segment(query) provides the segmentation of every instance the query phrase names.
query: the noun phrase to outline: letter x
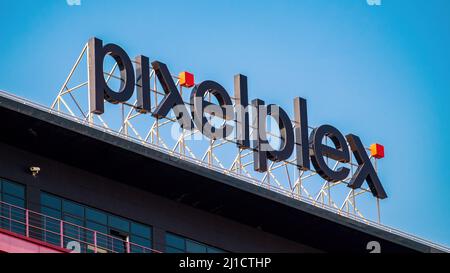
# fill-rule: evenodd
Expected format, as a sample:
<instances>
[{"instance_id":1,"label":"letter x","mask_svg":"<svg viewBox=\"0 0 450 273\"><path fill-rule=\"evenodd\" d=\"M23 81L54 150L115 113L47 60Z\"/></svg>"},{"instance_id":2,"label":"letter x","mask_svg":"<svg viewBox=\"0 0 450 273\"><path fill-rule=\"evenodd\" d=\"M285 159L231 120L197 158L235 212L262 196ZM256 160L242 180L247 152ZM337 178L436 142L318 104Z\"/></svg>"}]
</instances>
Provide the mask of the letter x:
<instances>
[{"instance_id":1,"label":"letter x","mask_svg":"<svg viewBox=\"0 0 450 273\"><path fill-rule=\"evenodd\" d=\"M371 191L374 196L383 199L387 197L387 195L370 160L361 141L359 137L349 133L346 137L352 151L359 165L356 171L348 185L348 187L355 189L360 188L365 180L368 184Z\"/></svg>"},{"instance_id":2,"label":"letter x","mask_svg":"<svg viewBox=\"0 0 450 273\"><path fill-rule=\"evenodd\" d=\"M157 61L152 62L153 69L154 69L160 83L163 88L166 95L152 114L155 118L160 119L166 117L170 110L173 109L178 122L182 128L190 130L194 129L194 125L187 110L175 84L167 67L165 64Z\"/></svg>"}]
</instances>

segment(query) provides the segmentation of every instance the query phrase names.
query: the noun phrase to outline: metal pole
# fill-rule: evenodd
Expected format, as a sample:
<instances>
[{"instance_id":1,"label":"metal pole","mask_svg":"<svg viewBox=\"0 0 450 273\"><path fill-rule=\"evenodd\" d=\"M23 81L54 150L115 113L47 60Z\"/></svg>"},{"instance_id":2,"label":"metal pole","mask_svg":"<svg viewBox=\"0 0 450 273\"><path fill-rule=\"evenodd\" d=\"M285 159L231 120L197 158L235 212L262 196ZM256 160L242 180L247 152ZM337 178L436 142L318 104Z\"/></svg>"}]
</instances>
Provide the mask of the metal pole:
<instances>
[{"instance_id":1,"label":"metal pole","mask_svg":"<svg viewBox=\"0 0 450 273\"><path fill-rule=\"evenodd\" d=\"M181 155L185 155L185 144L184 140L185 136L185 130L184 128L180 128L182 129L181 134L181 139L179 148L180 152ZM180 96L183 97L183 89L181 85L180 86Z\"/></svg>"},{"instance_id":2,"label":"metal pole","mask_svg":"<svg viewBox=\"0 0 450 273\"><path fill-rule=\"evenodd\" d=\"M98 232L94 231L93 240L94 238L94 253L97 253L98 252L97 243L97 233Z\"/></svg>"},{"instance_id":3,"label":"metal pole","mask_svg":"<svg viewBox=\"0 0 450 273\"><path fill-rule=\"evenodd\" d=\"M90 96L89 92L90 88L90 80L89 73L87 73L88 75L88 91L87 93L89 109L88 116L88 122L91 126L93 123L93 114L90 107ZM91 70L90 69L90 64L89 49L90 51L88 44L86 44L87 54L86 53L87 67L87 71Z\"/></svg>"},{"instance_id":4,"label":"metal pole","mask_svg":"<svg viewBox=\"0 0 450 273\"><path fill-rule=\"evenodd\" d=\"M126 243L126 253L131 253L130 246L129 236L128 238L127 236Z\"/></svg>"},{"instance_id":5,"label":"metal pole","mask_svg":"<svg viewBox=\"0 0 450 273\"><path fill-rule=\"evenodd\" d=\"M121 109L122 121L123 131L126 137L127 135L128 137L128 129L127 122L125 116L125 105L123 104L121 104Z\"/></svg>"},{"instance_id":6,"label":"metal pole","mask_svg":"<svg viewBox=\"0 0 450 273\"><path fill-rule=\"evenodd\" d=\"M63 221L60 220L60 244L61 248L64 248L64 242L63 227L64 229Z\"/></svg>"},{"instance_id":7,"label":"metal pole","mask_svg":"<svg viewBox=\"0 0 450 273\"><path fill-rule=\"evenodd\" d=\"M27 208L26 211L26 237L29 237L29 212Z\"/></svg>"},{"instance_id":8,"label":"metal pole","mask_svg":"<svg viewBox=\"0 0 450 273\"><path fill-rule=\"evenodd\" d=\"M377 202L377 209L378 217L378 221L379 225L381 223L380 208L379 198L376 198Z\"/></svg>"},{"instance_id":9,"label":"metal pole","mask_svg":"<svg viewBox=\"0 0 450 273\"><path fill-rule=\"evenodd\" d=\"M297 186L298 187L297 190L299 196L301 199L302 193L302 189L301 191L302 185L302 172L301 174L300 170L297 169L298 176L299 182Z\"/></svg>"},{"instance_id":10,"label":"metal pole","mask_svg":"<svg viewBox=\"0 0 450 273\"><path fill-rule=\"evenodd\" d=\"M155 74L154 78L154 82L155 98L155 110L158 106L158 88L157 81L157 77ZM156 118L156 143L159 147L159 120L160 119Z\"/></svg>"},{"instance_id":11,"label":"metal pole","mask_svg":"<svg viewBox=\"0 0 450 273\"><path fill-rule=\"evenodd\" d=\"M242 148L238 148L239 151L237 152L239 153L238 158L238 162L239 168L238 166L239 170L238 168L239 171L239 174L242 174Z\"/></svg>"},{"instance_id":12,"label":"metal pole","mask_svg":"<svg viewBox=\"0 0 450 273\"><path fill-rule=\"evenodd\" d=\"M380 206L379 199L377 196L376 200L377 198L377 207L378 221L379 225L381 223L381 219ZM378 173L377 162L376 158L374 158L375 172Z\"/></svg>"},{"instance_id":13,"label":"metal pole","mask_svg":"<svg viewBox=\"0 0 450 273\"><path fill-rule=\"evenodd\" d=\"M9 206L9 230L12 231L12 217L11 206Z\"/></svg>"},{"instance_id":14,"label":"metal pole","mask_svg":"<svg viewBox=\"0 0 450 273\"><path fill-rule=\"evenodd\" d=\"M213 140L210 140L210 146L208 154L208 163L210 167L212 164L212 152Z\"/></svg>"}]
</instances>

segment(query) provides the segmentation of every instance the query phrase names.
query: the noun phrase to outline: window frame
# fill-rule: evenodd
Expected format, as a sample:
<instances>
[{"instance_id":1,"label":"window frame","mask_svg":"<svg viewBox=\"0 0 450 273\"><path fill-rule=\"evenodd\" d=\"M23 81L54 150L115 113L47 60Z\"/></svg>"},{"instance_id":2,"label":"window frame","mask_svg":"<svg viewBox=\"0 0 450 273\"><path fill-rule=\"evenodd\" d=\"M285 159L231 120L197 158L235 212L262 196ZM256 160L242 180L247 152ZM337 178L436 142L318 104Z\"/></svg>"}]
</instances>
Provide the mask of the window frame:
<instances>
[{"instance_id":1,"label":"window frame","mask_svg":"<svg viewBox=\"0 0 450 273\"><path fill-rule=\"evenodd\" d=\"M50 209L53 211L57 211L61 214L59 218L65 221L64 218L67 217L75 218L81 220L83 224L81 226L87 229L96 231L100 233L105 234L109 236L114 236L108 233L111 230L118 230L115 226L110 226L110 218L117 218L126 221L128 225L128 231L119 230L128 233L128 237L131 244L138 244L131 241L131 237L137 237L145 240L149 242L149 245L141 245L148 248L153 249L154 241L154 230L152 225L148 225L113 213L108 212L104 210L88 205L45 191L40 191L40 208ZM83 208L83 216L81 219L79 215L75 215L69 212L64 211L64 206L63 208L64 201L68 202L73 203ZM149 229L149 237L144 237L139 234L132 233L132 225L134 224L138 225ZM53 198L59 199L59 210L53 207L49 206L43 202L43 198L46 196ZM106 222L104 223L95 219L88 218L88 210L103 214L106 218ZM106 228L107 232L101 231L87 227L88 223L90 223L101 226Z\"/></svg>"},{"instance_id":2,"label":"window frame","mask_svg":"<svg viewBox=\"0 0 450 273\"><path fill-rule=\"evenodd\" d=\"M166 231L165 234L165 248L166 252L171 253L173 253L169 251L166 249L171 249L176 250L181 252L174 252L177 253L226 253L228 252L222 249L193 239L179 234L168 231ZM173 236L183 240L184 249L180 249L179 247L173 245L169 245L168 240L168 236ZM187 252L188 242L198 245L205 248L205 252ZM214 252L209 252L210 249L216 251Z\"/></svg>"}]
</instances>

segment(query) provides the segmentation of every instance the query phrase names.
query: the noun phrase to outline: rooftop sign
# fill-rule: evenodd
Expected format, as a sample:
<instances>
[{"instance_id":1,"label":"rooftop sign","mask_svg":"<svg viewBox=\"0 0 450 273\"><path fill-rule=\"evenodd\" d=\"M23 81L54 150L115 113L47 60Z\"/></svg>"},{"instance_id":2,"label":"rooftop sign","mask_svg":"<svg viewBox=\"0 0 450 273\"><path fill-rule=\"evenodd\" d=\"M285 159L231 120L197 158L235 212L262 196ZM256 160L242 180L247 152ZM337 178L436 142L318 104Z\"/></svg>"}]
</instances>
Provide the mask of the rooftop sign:
<instances>
[{"instance_id":1,"label":"rooftop sign","mask_svg":"<svg viewBox=\"0 0 450 273\"><path fill-rule=\"evenodd\" d=\"M295 164L299 171L308 171L314 168L315 172L328 182L334 183L348 179L351 172L349 168L344 165L338 168L333 168L327 163L329 158L338 164L351 162L352 153L357 162L357 169L351 176L347 186L353 189L360 189L365 180L374 196L382 200L387 196L373 165L359 137L353 134L344 135L332 125L322 125L313 129L311 133L308 132L307 101L300 97L293 98L294 116L293 124L286 111L278 105L268 104L258 98L249 102L248 96L247 77L240 74L234 76L234 105L230 95L222 85L212 80L208 80L195 84L193 74L186 72L180 73L179 84L187 88L191 88L190 103L186 105L166 64L159 61L150 62L148 57L141 55L132 60L120 46L113 44L104 44L99 38L91 38L88 43L88 68L89 112L101 116L105 111L105 101L113 104L126 103L135 93L137 100L135 108L140 114L150 115L156 119L165 119L172 110L177 122L185 130L192 131L196 129L211 140L218 140L228 138L234 133L234 141L241 150L251 150L253 155L253 169L258 172L268 172L268 162L283 162L295 154ZM107 55L114 59L120 72L120 90L113 90L108 84L103 72L104 62ZM150 69L152 69L164 91L164 97L153 110L151 106ZM280 138L280 146L275 148L269 143L267 131L267 117L273 118L277 122ZM371 147L371 155L379 158L384 156L383 146L376 144ZM224 122L219 127L206 117L210 116L231 122ZM207 96L214 96L218 104L211 103ZM325 139L331 140L332 145L326 144ZM254 128L254 134L250 134L250 127Z\"/></svg>"}]
</instances>

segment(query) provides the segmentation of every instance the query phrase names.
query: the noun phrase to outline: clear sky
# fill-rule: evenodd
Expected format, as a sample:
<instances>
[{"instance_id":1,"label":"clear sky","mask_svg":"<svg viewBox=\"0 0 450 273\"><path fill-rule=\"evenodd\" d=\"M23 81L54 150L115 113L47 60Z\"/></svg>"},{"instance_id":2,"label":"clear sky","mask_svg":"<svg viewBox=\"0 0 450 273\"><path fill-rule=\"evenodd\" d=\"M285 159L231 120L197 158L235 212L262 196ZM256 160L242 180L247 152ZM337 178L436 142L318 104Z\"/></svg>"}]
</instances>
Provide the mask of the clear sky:
<instances>
[{"instance_id":1,"label":"clear sky","mask_svg":"<svg viewBox=\"0 0 450 273\"><path fill-rule=\"evenodd\" d=\"M310 125L333 124L345 134L352 133L358 134L366 145L377 142L386 146L386 158L379 162L380 176L390 198L382 201L382 222L386 224L445 245L450 246L450 139L449 135L450 99L450 0L381 0L381 6L369 6L365 0L219 1L81 0L81 6L69 6L65 0L0 0L0 88L46 105L50 105L84 44L92 35L123 46L131 56L142 54L169 64L172 71L192 70L198 78L214 80L231 89L234 74L243 73L249 77L250 98L259 98L282 106L292 113L292 97L301 96L308 100Z\"/></svg>"}]
</instances>

